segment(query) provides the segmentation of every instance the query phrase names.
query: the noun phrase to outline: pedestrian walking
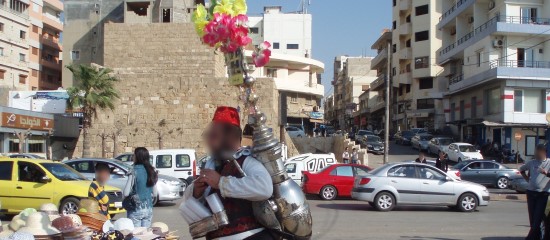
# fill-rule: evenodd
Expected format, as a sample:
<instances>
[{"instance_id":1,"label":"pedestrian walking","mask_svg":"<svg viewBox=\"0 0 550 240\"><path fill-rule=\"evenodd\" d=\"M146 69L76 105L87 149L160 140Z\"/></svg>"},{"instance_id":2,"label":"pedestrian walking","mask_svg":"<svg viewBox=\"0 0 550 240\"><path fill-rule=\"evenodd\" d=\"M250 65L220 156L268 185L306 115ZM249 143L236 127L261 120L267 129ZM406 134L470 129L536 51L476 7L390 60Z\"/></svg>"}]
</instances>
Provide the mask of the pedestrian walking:
<instances>
[{"instance_id":1,"label":"pedestrian walking","mask_svg":"<svg viewBox=\"0 0 550 240\"><path fill-rule=\"evenodd\" d=\"M427 161L425 157L425 154L421 151L419 152L419 156L415 161L415 162L420 163L427 163Z\"/></svg>"},{"instance_id":2,"label":"pedestrian walking","mask_svg":"<svg viewBox=\"0 0 550 240\"><path fill-rule=\"evenodd\" d=\"M109 166L105 163L97 163L95 166L95 177L89 187L88 193L88 197L94 199L98 202L99 208L100 206L99 212L105 216L110 220L110 216L108 213L109 202L109 198L107 194L104 190L104 186L111 176L111 170Z\"/></svg>"},{"instance_id":3,"label":"pedestrian walking","mask_svg":"<svg viewBox=\"0 0 550 240\"><path fill-rule=\"evenodd\" d=\"M124 190L124 194L125 198L123 202L123 205L127 212L127 217L133 221L135 227L150 227L153 215L153 201L152 196L157 196L155 185L158 179L158 174L150 163L149 161L150 157L149 152L145 147L139 147L134 150L133 160L134 162L133 171L129 177Z\"/></svg>"},{"instance_id":4,"label":"pedestrian walking","mask_svg":"<svg viewBox=\"0 0 550 240\"><path fill-rule=\"evenodd\" d=\"M547 150L545 145L540 144L536 147L535 154L535 159L528 162L520 167L519 169L522 175L528 183L527 192L527 201L530 226L530 230L525 240L539 240L541 232L540 226L545 214L545 211L548 199L550 186L550 162L547 156Z\"/></svg>"},{"instance_id":5,"label":"pedestrian walking","mask_svg":"<svg viewBox=\"0 0 550 240\"><path fill-rule=\"evenodd\" d=\"M436 167L441 170L445 172L449 171L448 170L448 162L446 157L446 153L442 151L440 151L436 160Z\"/></svg>"},{"instance_id":6,"label":"pedestrian walking","mask_svg":"<svg viewBox=\"0 0 550 240\"><path fill-rule=\"evenodd\" d=\"M358 152L357 148L354 148L352 154L351 153L352 163L354 164L358 164Z\"/></svg>"},{"instance_id":7,"label":"pedestrian walking","mask_svg":"<svg viewBox=\"0 0 550 240\"><path fill-rule=\"evenodd\" d=\"M349 147L345 147L345 149L342 155L343 163L345 164L349 164L350 162L350 158Z\"/></svg>"}]
</instances>

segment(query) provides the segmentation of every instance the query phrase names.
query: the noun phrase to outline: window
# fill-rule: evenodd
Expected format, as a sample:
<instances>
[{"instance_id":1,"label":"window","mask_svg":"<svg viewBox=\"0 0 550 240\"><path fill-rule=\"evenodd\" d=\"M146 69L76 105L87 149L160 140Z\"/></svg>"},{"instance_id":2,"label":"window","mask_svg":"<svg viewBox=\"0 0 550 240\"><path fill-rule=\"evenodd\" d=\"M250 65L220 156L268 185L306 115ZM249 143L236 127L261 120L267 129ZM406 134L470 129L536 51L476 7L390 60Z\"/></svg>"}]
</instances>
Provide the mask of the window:
<instances>
[{"instance_id":1,"label":"window","mask_svg":"<svg viewBox=\"0 0 550 240\"><path fill-rule=\"evenodd\" d=\"M455 121L456 118L455 113L455 109L456 105L455 103L451 103L450 108L450 115L451 121Z\"/></svg>"},{"instance_id":2,"label":"window","mask_svg":"<svg viewBox=\"0 0 550 240\"><path fill-rule=\"evenodd\" d=\"M431 109L435 108L434 99L418 99L417 102L417 109Z\"/></svg>"},{"instance_id":3,"label":"window","mask_svg":"<svg viewBox=\"0 0 550 240\"><path fill-rule=\"evenodd\" d=\"M26 55L22 53L20 53L19 56L19 61L24 62L25 62L26 58Z\"/></svg>"},{"instance_id":4,"label":"window","mask_svg":"<svg viewBox=\"0 0 550 240\"><path fill-rule=\"evenodd\" d=\"M393 67L392 70L392 76L395 76L397 72L396 67Z\"/></svg>"},{"instance_id":5,"label":"window","mask_svg":"<svg viewBox=\"0 0 550 240\"><path fill-rule=\"evenodd\" d=\"M392 29L395 30L396 28L396 21L393 21L392 24Z\"/></svg>"},{"instance_id":6,"label":"window","mask_svg":"<svg viewBox=\"0 0 550 240\"><path fill-rule=\"evenodd\" d=\"M524 24L530 24L537 23L537 8L533 8L525 7L526 8L521 8L521 23Z\"/></svg>"},{"instance_id":7,"label":"window","mask_svg":"<svg viewBox=\"0 0 550 240\"><path fill-rule=\"evenodd\" d=\"M171 22L171 9L169 8L165 9L162 9L162 21L163 23L167 23Z\"/></svg>"},{"instance_id":8,"label":"window","mask_svg":"<svg viewBox=\"0 0 550 240\"><path fill-rule=\"evenodd\" d=\"M399 177L412 178L416 178L416 171L415 166L411 165L406 165L404 166L397 166L390 169L387 174L388 177Z\"/></svg>"},{"instance_id":9,"label":"window","mask_svg":"<svg viewBox=\"0 0 550 240\"><path fill-rule=\"evenodd\" d=\"M410 48L411 46L411 39L408 39L405 44L407 48Z\"/></svg>"},{"instance_id":10,"label":"window","mask_svg":"<svg viewBox=\"0 0 550 240\"><path fill-rule=\"evenodd\" d=\"M536 137L534 136L526 136L525 139L525 155L528 156L534 156L535 152L536 142Z\"/></svg>"},{"instance_id":11,"label":"window","mask_svg":"<svg viewBox=\"0 0 550 240\"><path fill-rule=\"evenodd\" d=\"M274 42L273 45L273 49L279 49L280 47L280 46L279 42Z\"/></svg>"},{"instance_id":12,"label":"window","mask_svg":"<svg viewBox=\"0 0 550 240\"><path fill-rule=\"evenodd\" d=\"M429 77L431 78L420 78L419 81L419 88L420 90L425 89L432 89L433 87L433 78Z\"/></svg>"},{"instance_id":13,"label":"window","mask_svg":"<svg viewBox=\"0 0 550 240\"><path fill-rule=\"evenodd\" d=\"M37 77L38 75L38 71L34 69L33 68L31 73L33 77Z\"/></svg>"},{"instance_id":14,"label":"window","mask_svg":"<svg viewBox=\"0 0 550 240\"><path fill-rule=\"evenodd\" d=\"M1 46L0 48L0 56L3 56L4 54L4 50Z\"/></svg>"},{"instance_id":15,"label":"window","mask_svg":"<svg viewBox=\"0 0 550 240\"><path fill-rule=\"evenodd\" d=\"M292 94L290 98L291 98L290 101L290 102L295 103L299 102L298 101L297 98L298 98L297 94Z\"/></svg>"},{"instance_id":16,"label":"window","mask_svg":"<svg viewBox=\"0 0 550 240\"><path fill-rule=\"evenodd\" d=\"M38 49L34 47L30 47L33 49L31 51L33 55L38 55Z\"/></svg>"},{"instance_id":17,"label":"window","mask_svg":"<svg viewBox=\"0 0 550 240\"><path fill-rule=\"evenodd\" d=\"M172 155L160 155L156 157L156 168L171 168L172 166Z\"/></svg>"},{"instance_id":18,"label":"window","mask_svg":"<svg viewBox=\"0 0 550 240\"><path fill-rule=\"evenodd\" d=\"M74 60L79 60L80 58L80 51L76 50L72 50L74 51L71 51L71 59Z\"/></svg>"},{"instance_id":19,"label":"window","mask_svg":"<svg viewBox=\"0 0 550 240\"><path fill-rule=\"evenodd\" d=\"M355 176L364 176L368 174L368 170L367 168L355 167L354 168L354 172Z\"/></svg>"},{"instance_id":20,"label":"window","mask_svg":"<svg viewBox=\"0 0 550 240\"><path fill-rule=\"evenodd\" d=\"M277 76L277 69L273 68L268 68L266 71L266 76L269 77L276 78Z\"/></svg>"},{"instance_id":21,"label":"window","mask_svg":"<svg viewBox=\"0 0 550 240\"><path fill-rule=\"evenodd\" d=\"M287 44L287 49L299 49L299 44Z\"/></svg>"},{"instance_id":22,"label":"window","mask_svg":"<svg viewBox=\"0 0 550 240\"><path fill-rule=\"evenodd\" d=\"M420 32L416 32L415 35L415 42L425 41L429 39L429 31L422 31Z\"/></svg>"},{"instance_id":23,"label":"window","mask_svg":"<svg viewBox=\"0 0 550 240\"><path fill-rule=\"evenodd\" d=\"M179 168L186 168L190 167L190 159L189 155L176 155L176 167Z\"/></svg>"},{"instance_id":24,"label":"window","mask_svg":"<svg viewBox=\"0 0 550 240\"><path fill-rule=\"evenodd\" d=\"M396 53L397 51L397 46L398 45L394 44L392 46L392 53Z\"/></svg>"},{"instance_id":25,"label":"window","mask_svg":"<svg viewBox=\"0 0 550 240\"><path fill-rule=\"evenodd\" d=\"M484 162L483 165L483 169L491 169L491 170L495 169L499 169L501 167L498 164L490 162Z\"/></svg>"},{"instance_id":26,"label":"window","mask_svg":"<svg viewBox=\"0 0 550 240\"><path fill-rule=\"evenodd\" d=\"M501 112L501 104L502 104L500 88L495 88L493 89L487 90L485 94L485 102L488 103L483 105L487 106L485 110L486 114L495 114Z\"/></svg>"},{"instance_id":27,"label":"window","mask_svg":"<svg viewBox=\"0 0 550 240\"><path fill-rule=\"evenodd\" d=\"M407 84L405 88L406 89L406 93L409 93L411 90L411 85L409 84Z\"/></svg>"},{"instance_id":28,"label":"window","mask_svg":"<svg viewBox=\"0 0 550 240\"><path fill-rule=\"evenodd\" d=\"M36 165L31 163L25 162L18 162L19 173L18 174L18 179L19 181L28 182L40 182L40 181L45 175L45 174L42 169L41 169Z\"/></svg>"},{"instance_id":29,"label":"window","mask_svg":"<svg viewBox=\"0 0 550 240\"><path fill-rule=\"evenodd\" d=\"M476 52L477 58L477 66L480 67L481 67L481 66L483 59L483 50L479 50L481 51Z\"/></svg>"},{"instance_id":30,"label":"window","mask_svg":"<svg viewBox=\"0 0 550 240\"><path fill-rule=\"evenodd\" d=\"M34 25L32 26L32 30L34 33L38 33L38 27Z\"/></svg>"},{"instance_id":31,"label":"window","mask_svg":"<svg viewBox=\"0 0 550 240\"><path fill-rule=\"evenodd\" d=\"M250 33L254 34L258 34L259 32L259 28L257 27L251 27L250 29Z\"/></svg>"},{"instance_id":32,"label":"window","mask_svg":"<svg viewBox=\"0 0 550 240\"><path fill-rule=\"evenodd\" d=\"M296 165L295 163L291 163L286 165L285 166L286 172L289 173L296 173Z\"/></svg>"},{"instance_id":33,"label":"window","mask_svg":"<svg viewBox=\"0 0 550 240\"><path fill-rule=\"evenodd\" d=\"M425 57L419 57L415 58L415 69L419 69L428 68L429 66L429 57L427 56L423 56Z\"/></svg>"},{"instance_id":34,"label":"window","mask_svg":"<svg viewBox=\"0 0 550 240\"><path fill-rule=\"evenodd\" d=\"M475 162L471 164L466 168L469 169L482 169L482 164L479 162Z\"/></svg>"},{"instance_id":35,"label":"window","mask_svg":"<svg viewBox=\"0 0 550 240\"><path fill-rule=\"evenodd\" d=\"M12 179L13 163L14 162L9 162L5 161L7 162L0 162L0 180L10 180Z\"/></svg>"},{"instance_id":36,"label":"window","mask_svg":"<svg viewBox=\"0 0 550 240\"><path fill-rule=\"evenodd\" d=\"M8 141L8 151L11 153L18 153L19 151L19 139L15 137L10 137Z\"/></svg>"},{"instance_id":37,"label":"window","mask_svg":"<svg viewBox=\"0 0 550 240\"><path fill-rule=\"evenodd\" d=\"M427 5L421 5L423 6L418 6L415 8L415 12L416 16L419 16L424 15L429 13L429 6Z\"/></svg>"},{"instance_id":38,"label":"window","mask_svg":"<svg viewBox=\"0 0 550 240\"><path fill-rule=\"evenodd\" d=\"M23 75L19 75L19 83L21 84L25 84L26 82L26 80L27 76Z\"/></svg>"},{"instance_id":39,"label":"window","mask_svg":"<svg viewBox=\"0 0 550 240\"><path fill-rule=\"evenodd\" d=\"M26 37L26 32L21 30L20 31L20 37L21 39L25 39Z\"/></svg>"},{"instance_id":40,"label":"window","mask_svg":"<svg viewBox=\"0 0 550 240\"><path fill-rule=\"evenodd\" d=\"M33 153L44 153L44 140L42 136L32 136L27 140L28 148L28 152Z\"/></svg>"},{"instance_id":41,"label":"window","mask_svg":"<svg viewBox=\"0 0 550 240\"><path fill-rule=\"evenodd\" d=\"M396 1L398 0L393 0L393 7L397 6L396 5Z\"/></svg>"},{"instance_id":42,"label":"window","mask_svg":"<svg viewBox=\"0 0 550 240\"><path fill-rule=\"evenodd\" d=\"M70 166L78 172L83 173L94 173L95 171L95 167L92 167L92 164L88 161L81 161L83 162L70 163L69 166Z\"/></svg>"},{"instance_id":43,"label":"window","mask_svg":"<svg viewBox=\"0 0 550 240\"><path fill-rule=\"evenodd\" d=\"M331 176L335 169L336 171L336 175L338 176L353 177L353 170L351 166L341 166L336 168L331 172Z\"/></svg>"},{"instance_id":44,"label":"window","mask_svg":"<svg viewBox=\"0 0 550 240\"><path fill-rule=\"evenodd\" d=\"M0 69L0 80L3 80L4 79L4 75L5 71Z\"/></svg>"},{"instance_id":45,"label":"window","mask_svg":"<svg viewBox=\"0 0 550 240\"><path fill-rule=\"evenodd\" d=\"M445 175L438 171L432 168L428 167L420 166L419 168L420 178L425 179L440 181L441 181L446 179L446 175Z\"/></svg>"},{"instance_id":46,"label":"window","mask_svg":"<svg viewBox=\"0 0 550 240\"><path fill-rule=\"evenodd\" d=\"M462 100L458 103L460 104L459 108L460 106L460 113L459 111L460 117L461 120L465 119L465 104L464 100Z\"/></svg>"},{"instance_id":47,"label":"window","mask_svg":"<svg viewBox=\"0 0 550 240\"><path fill-rule=\"evenodd\" d=\"M477 116L477 97L472 97L471 100L471 118L476 118Z\"/></svg>"},{"instance_id":48,"label":"window","mask_svg":"<svg viewBox=\"0 0 550 240\"><path fill-rule=\"evenodd\" d=\"M514 111L517 112L523 112L523 91L521 90L514 90Z\"/></svg>"},{"instance_id":49,"label":"window","mask_svg":"<svg viewBox=\"0 0 550 240\"><path fill-rule=\"evenodd\" d=\"M4 24L0 22L0 32L3 32L4 30Z\"/></svg>"},{"instance_id":50,"label":"window","mask_svg":"<svg viewBox=\"0 0 550 240\"><path fill-rule=\"evenodd\" d=\"M410 23L411 21L411 17L412 16L408 15L406 17L406 21L405 19L406 23Z\"/></svg>"}]
</instances>

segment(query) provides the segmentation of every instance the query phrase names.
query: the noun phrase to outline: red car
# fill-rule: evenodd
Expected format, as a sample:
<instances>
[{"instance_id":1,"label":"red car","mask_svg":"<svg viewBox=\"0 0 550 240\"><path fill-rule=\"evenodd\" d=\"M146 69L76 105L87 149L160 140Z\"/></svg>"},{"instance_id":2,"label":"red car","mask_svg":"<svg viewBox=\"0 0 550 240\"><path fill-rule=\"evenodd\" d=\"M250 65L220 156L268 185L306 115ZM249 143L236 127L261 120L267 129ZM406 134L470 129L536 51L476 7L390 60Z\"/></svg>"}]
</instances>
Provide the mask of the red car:
<instances>
[{"instance_id":1,"label":"red car","mask_svg":"<svg viewBox=\"0 0 550 240\"><path fill-rule=\"evenodd\" d=\"M303 181L302 188L305 194L318 194L323 200L333 200L337 197L350 197L352 188L353 188L355 176L360 175L364 175L373 168L369 168L371 167L355 164L333 164L335 165L330 165L317 173L311 173L304 171L302 172L303 176Z\"/></svg>"}]
</instances>

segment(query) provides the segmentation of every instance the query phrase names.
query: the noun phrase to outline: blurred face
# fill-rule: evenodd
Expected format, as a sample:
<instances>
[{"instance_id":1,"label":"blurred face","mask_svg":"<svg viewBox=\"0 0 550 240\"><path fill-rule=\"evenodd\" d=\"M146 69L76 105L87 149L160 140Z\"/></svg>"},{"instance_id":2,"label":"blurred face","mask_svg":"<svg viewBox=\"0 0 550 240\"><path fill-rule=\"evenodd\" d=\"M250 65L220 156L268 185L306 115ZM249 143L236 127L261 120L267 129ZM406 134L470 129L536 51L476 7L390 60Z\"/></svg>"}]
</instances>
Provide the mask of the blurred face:
<instances>
[{"instance_id":1,"label":"blurred face","mask_svg":"<svg viewBox=\"0 0 550 240\"><path fill-rule=\"evenodd\" d=\"M98 183L103 183L107 182L110 178L110 171L106 170L98 170L100 171L96 171L96 181L100 182Z\"/></svg>"},{"instance_id":2,"label":"blurred face","mask_svg":"<svg viewBox=\"0 0 550 240\"><path fill-rule=\"evenodd\" d=\"M423 155L425 154L421 152L420 154L419 152L419 158L422 159L426 156Z\"/></svg>"},{"instance_id":3,"label":"blurred face","mask_svg":"<svg viewBox=\"0 0 550 240\"><path fill-rule=\"evenodd\" d=\"M440 153L439 151L439 158L442 159L445 157L445 153L441 151Z\"/></svg>"},{"instance_id":4,"label":"blurred face","mask_svg":"<svg viewBox=\"0 0 550 240\"><path fill-rule=\"evenodd\" d=\"M541 160L543 160L547 158L547 155L545 150L537 150L536 153L536 159Z\"/></svg>"},{"instance_id":5,"label":"blurred face","mask_svg":"<svg viewBox=\"0 0 550 240\"><path fill-rule=\"evenodd\" d=\"M204 137L208 149L211 155L216 159L221 157L223 153L228 150L228 138L223 125L213 123L206 132Z\"/></svg>"}]
</instances>

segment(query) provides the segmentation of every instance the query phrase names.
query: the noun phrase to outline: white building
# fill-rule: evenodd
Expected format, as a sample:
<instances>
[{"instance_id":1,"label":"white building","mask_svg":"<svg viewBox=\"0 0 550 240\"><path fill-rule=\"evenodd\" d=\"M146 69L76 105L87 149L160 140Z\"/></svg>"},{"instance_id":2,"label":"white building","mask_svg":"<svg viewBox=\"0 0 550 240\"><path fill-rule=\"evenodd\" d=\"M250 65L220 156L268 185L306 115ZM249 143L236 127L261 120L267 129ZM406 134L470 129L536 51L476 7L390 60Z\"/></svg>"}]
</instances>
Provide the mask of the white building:
<instances>
[{"instance_id":1,"label":"white building","mask_svg":"<svg viewBox=\"0 0 550 240\"><path fill-rule=\"evenodd\" d=\"M251 74L255 77L269 77L274 79L277 89L286 103L286 123L291 124L303 124L307 132L311 132L317 123L322 123L323 119L318 119L318 113L312 119L312 112L320 112L321 100L324 96L324 87L321 83L321 75L324 71L324 63L311 58L311 22L312 18L311 14L293 13L283 13L280 7L264 7L264 14L260 17L249 17L249 23L253 44L257 46L266 40L272 44L271 60L268 65L257 69ZM246 55L251 59L251 52L247 50Z\"/></svg>"},{"instance_id":2,"label":"white building","mask_svg":"<svg viewBox=\"0 0 550 240\"><path fill-rule=\"evenodd\" d=\"M501 0L463 0L458 3L449 0L441 2L446 10L437 25L442 33L443 45L437 55L437 63L445 67L443 76L448 83L447 101L445 105L446 119L463 139L481 144L487 141L493 141L508 149L519 150L522 155L532 156L536 144L545 142L544 132L547 128L546 113L550 112L550 26L550 0L540 0L507 1ZM515 136L522 136L517 142Z\"/></svg>"}]
</instances>

